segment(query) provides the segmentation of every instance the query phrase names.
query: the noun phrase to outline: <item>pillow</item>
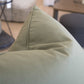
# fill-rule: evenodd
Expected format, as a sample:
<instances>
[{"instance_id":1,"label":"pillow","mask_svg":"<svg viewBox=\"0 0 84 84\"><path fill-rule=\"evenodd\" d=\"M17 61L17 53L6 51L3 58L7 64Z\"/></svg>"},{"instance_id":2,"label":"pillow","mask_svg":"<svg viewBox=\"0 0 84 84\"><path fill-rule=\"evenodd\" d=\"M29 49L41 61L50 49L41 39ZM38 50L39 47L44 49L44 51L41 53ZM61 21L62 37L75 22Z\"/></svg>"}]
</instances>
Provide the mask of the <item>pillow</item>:
<instances>
[{"instance_id":1,"label":"pillow","mask_svg":"<svg viewBox=\"0 0 84 84\"><path fill-rule=\"evenodd\" d=\"M51 17L49 16L38 8L36 7L34 7L33 10L31 10L30 14L28 16L27 20L26 20L22 29L17 39L16 40L16 41L10 49L11 51L26 50L30 50L34 49L33 50L39 49L43 50L42 49L44 50L52 48L58 48L56 47L60 48L61 47L69 49L68 47L71 47L72 45L72 41L74 40L73 38L63 26L58 22Z\"/></svg>"},{"instance_id":2,"label":"pillow","mask_svg":"<svg viewBox=\"0 0 84 84\"><path fill-rule=\"evenodd\" d=\"M42 11L36 7L34 7L34 8L29 15L29 16L22 29L16 41L12 47L11 48L9 52L5 53L0 55L0 84L84 84L84 79L83 81L84 75L84 52L82 48L80 46L75 40L65 29L61 24L53 19Z\"/></svg>"}]
</instances>

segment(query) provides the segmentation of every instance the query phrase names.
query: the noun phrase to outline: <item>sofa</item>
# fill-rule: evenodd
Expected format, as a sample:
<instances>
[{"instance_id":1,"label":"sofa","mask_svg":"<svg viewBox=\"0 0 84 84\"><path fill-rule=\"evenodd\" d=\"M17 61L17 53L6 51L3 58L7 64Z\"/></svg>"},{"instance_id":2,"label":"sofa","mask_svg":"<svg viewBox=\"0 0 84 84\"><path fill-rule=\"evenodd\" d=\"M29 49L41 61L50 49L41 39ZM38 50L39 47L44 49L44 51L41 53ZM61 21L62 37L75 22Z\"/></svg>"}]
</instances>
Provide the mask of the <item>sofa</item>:
<instances>
[{"instance_id":1,"label":"sofa","mask_svg":"<svg viewBox=\"0 0 84 84\"><path fill-rule=\"evenodd\" d=\"M30 12L27 19L24 24L22 29L16 40L9 50L9 51L4 53L0 53L0 84L84 84L84 51L78 43L73 37L60 23L49 16L37 7L35 5L32 10Z\"/></svg>"}]
</instances>

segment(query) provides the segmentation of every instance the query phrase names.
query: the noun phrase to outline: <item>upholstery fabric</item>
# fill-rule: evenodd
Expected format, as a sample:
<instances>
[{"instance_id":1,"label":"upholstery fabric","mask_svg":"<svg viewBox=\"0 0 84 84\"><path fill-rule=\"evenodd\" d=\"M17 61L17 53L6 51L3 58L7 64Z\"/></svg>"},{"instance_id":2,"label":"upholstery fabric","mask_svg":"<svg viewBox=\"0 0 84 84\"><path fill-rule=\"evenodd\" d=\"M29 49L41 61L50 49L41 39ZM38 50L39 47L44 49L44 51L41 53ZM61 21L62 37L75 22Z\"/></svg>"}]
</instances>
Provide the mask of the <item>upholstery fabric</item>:
<instances>
[{"instance_id":1,"label":"upholstery fabric","mask_svg":"<svg viewBox=\"0 0 84 84\"><path fill-rule=\"evenodd\" d=\"M34 7L34 8L30 13L19 35L16 41L12 47L11 47L9 52L5 53L0 55L0 84L84 84L84 79L83 81L84 75L84 51L76 41L62 25L46 14L38 8L36 7Z\"/></svg>"},{"instance_id":2,"label":"upholstery fabric","mask_svg":"<svg viewBox=\"0 0 84 84\"><path fill-rule=\"evenodd\" d=\"M84 46L84 22L83 24L84 19L84 15L82 14L73 13L71 14L67 14L63 15L60 19L61 24L65 26L66 28L74 37L79 43L83 48Z\"/></svg>"},{"instance_id":3,"label":"upholstery fabric","mask_svg":"<svg viewBox=\"0 0 84 84\"><path fill-rule=\"evenodd\" d=\"M6 8L4 12L5 12L6 16L8 21L23 22L24 22L30 11L31 9L32 11L32 9L35 4L35 0L13 0L11 7L12 6L11 8ZM4 19L4 17L1 18ZM1 13L1 9L0 11Z\"/></svg>"},{"instance_id":4,"label":"upholstery fabric","mask_svg":"<svg viewBox=\"0 0 84 84\"><path fill-rule=\"evenodd\" d=\"M0 35L2 31L1 26L1 21L0 24Z\"/></svg>"}]
</instances>

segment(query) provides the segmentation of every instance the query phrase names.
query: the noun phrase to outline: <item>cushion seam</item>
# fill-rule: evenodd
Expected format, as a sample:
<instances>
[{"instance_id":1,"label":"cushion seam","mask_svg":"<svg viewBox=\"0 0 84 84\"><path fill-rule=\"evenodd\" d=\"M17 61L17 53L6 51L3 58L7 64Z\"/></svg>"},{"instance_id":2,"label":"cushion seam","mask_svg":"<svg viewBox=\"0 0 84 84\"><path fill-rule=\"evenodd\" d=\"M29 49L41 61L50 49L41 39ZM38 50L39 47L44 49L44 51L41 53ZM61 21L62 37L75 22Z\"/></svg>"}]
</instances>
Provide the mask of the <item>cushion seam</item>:
<instances>
[{"instance_id":1,"label":"cushion seam","mask_svg":"<svg viewBox=\"0 0 84 84\"><path fill-rule=\"evenodd\" d=\"M27 45L28 51L30 49L29 44L30 46L30 28L32 20L33 13L34 11L33 12L34 8L33 6L33 10L32 10L30 22L28 26L29 27L28 30L28 34Z\"/></svg>"}]
</instances>

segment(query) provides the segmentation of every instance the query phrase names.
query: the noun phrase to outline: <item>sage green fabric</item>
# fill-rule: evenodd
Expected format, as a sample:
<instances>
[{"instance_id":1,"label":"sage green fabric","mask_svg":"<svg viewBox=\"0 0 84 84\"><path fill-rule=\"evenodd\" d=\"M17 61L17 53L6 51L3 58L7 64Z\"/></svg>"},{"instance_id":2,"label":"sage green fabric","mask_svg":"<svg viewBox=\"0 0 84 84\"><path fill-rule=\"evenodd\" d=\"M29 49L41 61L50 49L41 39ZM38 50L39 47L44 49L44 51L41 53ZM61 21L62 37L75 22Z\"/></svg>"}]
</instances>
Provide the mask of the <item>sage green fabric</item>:
<instances>
[{"instance_id":1,"label":"sage green fabric","mask_svg":"<svg viewBox=\"0 0 84 84\"><path fill-rule=\"evenodd\" d=\"M84 51L80 46L64 27L58 22L46 14L38 8L36 7L34 7L34 8L30 13L19 35L16 41L7 53L3 54L0 54L0 84L84 84Z\"/></svg>"},{"instance_id":2,"label":"sage green fabric","mask_svg":"<svg viewBox=\"0 0 84 84\"><path fill-rule=\"evenodd\" d=\"M42 11L35 7L30 13L28 16L28 17L19 35L16 41L12 47L10 49L11 51L26 50L31 50L42 49L40 50L45 49L56 48L61 47L65 48L71 46L72 44L72 38L70 34L65 30L65 28L52 18L46 14Z\"/></svg>"}]
</instances>

